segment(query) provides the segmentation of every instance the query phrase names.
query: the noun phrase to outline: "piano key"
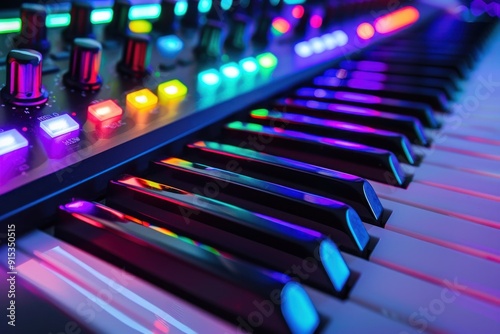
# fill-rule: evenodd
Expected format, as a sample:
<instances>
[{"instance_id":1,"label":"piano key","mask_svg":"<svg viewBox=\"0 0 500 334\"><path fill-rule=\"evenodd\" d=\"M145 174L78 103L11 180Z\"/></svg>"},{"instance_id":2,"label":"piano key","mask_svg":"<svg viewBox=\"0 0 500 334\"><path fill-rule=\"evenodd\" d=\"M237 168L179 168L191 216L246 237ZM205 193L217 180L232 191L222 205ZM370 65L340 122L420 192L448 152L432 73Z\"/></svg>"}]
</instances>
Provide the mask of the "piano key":
<instances>
[{"instance_id":1,"label":"piano key","mask_svg":"<svg viewBox=\"0 0 500 334\"><path fill-rule=\"evenodd\" d=\"M461 77L459 78L466 78L469 68L462 58L456 56L454 57L427 54L423 55L418 55L410 53L392 53L376 50L378 51L366 51L357 58L364 59L369 59L375 61L379 61L391 64L410 64L413 66L424 66L432 68L440 68L451 69Z\"/></svg>"},{"instance_id":2,"label":"piano key","mask_svg":"<svg viewBox=\"0 0 500 334\"><path fill-rule=\"evenodd\" d=\"M276 100L273 104L274 108L281 111L299 113L321 118L344 121L376 128L403 134L413 143L419 145L429 145L429 143L422 126L419 120L413 117L399 115L351 105L346 105L323 102L319 102L313 99L291 98ZM342 92L338 92L335 94L342 94Z\"/></svg>"},{"instance_id":3,"label":"piano key","mask_svg":"<svg viewBox=\"0 0 500 334\"><path fill-rule=\"evenodd\" d=\"M430 165L425 163L423 163L419 168L412 181L461 193L489 199L495 201L500 201L500 180L487 176L470 173L453 169Z\"/></svg>"},{"instance_id":4,"label":"piano key","mask_svg":"<svg viewBox=\"0 0 500 334\"><path fill-rule=\"evenodd\" d=\"M250 115L252 122L268 126L273 126L277 124L283 124L287 129L297 131L338 139L346 140L387 150L395 154L400 161L413 165L417 164L421 158L416 156L410 143L405 136L397 133L376 129L355 124L322 119L290 113L283 113L276 111L269 111L265 109L258 109L251 111Z\"/></svg>"},{"instance_id":5,"label":"piano key","mask_svg":"<svg viewBox=\"0 0 500 334\"><path fill-rule=\"evenodd\" d=\"M500 171L498 167L498 161L479 157L462 154L437 148L433 148L432 150L424 149L420 149L425 156L425 163L454 169L470 173L488 176L489 177L500 178Z\"/></svg>"},{"instance_id":6,"label":"piano key","mask_svg":"<svg viewBox=\"0 0 500 334\"><path fill-rule=\"evenodd\" d=\"M410 52L413 54L423 55L427 54L447 56L453 56L457 55L461 57L471 68L478 59L477 53L464 50L460 50L459 48L424 48L418 45L402 45L387 43L378 46L373 49L389 52L397 52L395 53L404 52Z\"/></svg>"},{"instance_id":7,"label":"piano key","mask_svg":"<svg viewBox=\"0 0 500 334\"><path fill-rule=\"evenodd\" d=\"M449 104L445 96L437 90L429 88L422 88L411 86L398 84L394 84L357 79L341 80L335 77L319 76L313 79L313 84L318 87L336 91L349 92L355 92L371 94L375 95L379 97L384 97L422 103L429 105L436 110L445 112L449 110Z\"/></svg>"},{"instance_id":8,"label":"piano key","mask_svg":"<svg viewBox=\"0 0 500 334\"><path fill-rule=\"evenodd\" d=\"M312 247L305 242L309 240L313 243L322 237L312 230L325 234L337 241L339 246L350 251L355 254L366 256L369 237L367 233L355 211L348 207L343 212L344 216L336 217L325 220L310 220L301 225L303 228L261 213L249 211L236 206L228 201L224 202L225 197L219 192L216 200L209 197L197 195L181 189L166 186L160 183L133 177L126 177L120 180L111 183L109 201L112 206L127 212L132 212L130 207L134 207L133 212L140 213L144 219L155 219L159 222L180 233L197 238L213 245L222 242L223 248L227 247L233 252L254 253L251 259L259 261L259 258L254 258L255 253L261 253L266 252L258 242L247 241L248 247L243 250L238 249L245 240L237 241L238 237L243 238L249 237L258 238L267 245L275 245L276 249L282 252L280 256L284 261L291 262L284 253L288 252L296 257L308 258L312 255L307 253L319 247ZM272 265L277 257L268 255L266 259L261 257L260 261L274 261L265 265ZM228 241L227 233L233 234L235 242ZM156 178L165 179L165 173ZM210 235L205 231L212 231ZM342 280L336 278L335 282Z\"/></svg>"},{"instance_id":9,"label":"piano key","mask_svg":"<svg viewBox=\"0 0 500 334\"><path fill-rule=\"evenodd\" d=\"M265 144L257 143L257 148L263 152L286 157L301 161L316 161L318 165L350 173L355 170L357 175L397 186L404 187L409 180L402 169L397 159L391 152L359 144L328 138L305 134L301 132L267 127L251 123L244 123L236 121L225 126L224 131L225 139L229 141L237 141L264 138Z\"/></svg>"},{"instance_id":10,"label":"piano key","mask_svg":"<svg viewBox=\"0 0 500 334\"><path fill-rule=\"evenodd\" d=\"M281 312L273 312L262 321L261 330L272 332L292 332L301 331L311 333L316 329L319 323L318 314L307 294L300 284L291 280L288 276L260 268L241 261L201 244L166 233L135 221L131 221L113 211L108 210L101 205L82 201L78 201L61 206L62 222L56 226L56 234L70 241L86 251L96 254L137 275L141 275L196 302L230 321L245 318L256 309L255 302L266 301L274 308L275 304L268 299L278 296L284 301L279 306Z\"/></svg>"},{"instance_id":11,"label":"piano key","mask_svg":"<svg viewBox=\"0 0 500 334\"><path fill-rule=\"evenodd\" d=\"M18 247L32 258L29 262L38 263L38 270L27 276L34 281L43 280L43 276L39 277L42 272L51 272L54 279L32 287L35 291L42 286L46 286L44 293L53 304L63 303L67 304L64 310L73 316L80 326L87 324L93 328L94 332L113 332L118 328L110 328L106 330L103 326L109 327L113 323L106 309L114 308L136 320L141 319L149 331L154 331L174 333L193 333L202 332L207 328L212 328L218 332L237 333L237 327L211 315L207 312L118 268L49 235L39 231L34 231L18 241ZM89 297L72 298L66 291L59 293L60 286L74 287L75 292L87 290ZM104 298L99 304L95 301L99 298ZM103 308L104 303L108 304L108 308ZM126 332L130 332L130 328L125 328ZM39 309L33 315L43 310Z\"/></svg>"},{"instance_id":12,"label":"piano key","mask_svg":"<svg viewBox=\"0 0 500 334\"><path fill-rule=\"evenodd\" d=\"M498 210L498 202L448 190L418 183L410 183L407 189L402 189L375 182L371 182L379 197L389 199L398 202L439 213L471 221L480 224L496 228L500 228L500 213Z\"/></svg>"},{"instance_id":13,"label":"piano key","mask_svg":"<svg viewBox=\"0 0 500 334\"><path fill-rule=\"evenodd\" d=\"M500 262L500 229L496 229L491 227L481 225L465 220L425 210L412 206L385 199L381 199L382 202L386 208L392 212L384 227L389 230L422 240L493 261Z\"/></svg>"},{"instance_id":14,"label":"piano key","mask_svg":"<svg viewBox=\"0 0 500 334\"><path fill-rule=\"evenodd\" d=\"M436 78L432 78L414 77L401 75L362 71L348 71L339 67L338 69L330 69L324 72L322 76L328 77L332 77L373 81L391 84L397 84L420 87L432 88L440 91L445 94L446 98L450 100L455 96L456 90L449 83L444 80Z\"/></svg>"},{"instance_id":15,"label":"piano key","mask_svg":"<svg viewBox=\"0 0 500 334\"><path fill-rule=\"evenodd\" d=\"M434 147L441 150L444 150L470 156L483 158L498 161L500 161L500 150L498 146L483 143L471 142L460 138L448 137L435 142Z\"/></svg>"},{"instance_id":16,"label":"piano key","mask_svg":"<svg viewBox=\"0 0 500 334\"><path fill-rule=\"evenodd\" d=\"M498 283L500 279L500 268L497 263L437 245L416 239L372 225L366 225L367 229L372 236L379 239L376 246L370 256L370 261L435 284L446 287L449 280L459 279L460 284L455 287L462 293L500 307L500 287Z\"/></svg>"},{"instance_id":17,"label":"piano key","mask_svg":"<svg viewBox=\"0 0 500 334\"><path fill-rule=\"evenodd\" d=\"M414 117L420 121L424 126L435 129L439 127L440 125L429 106L421 103L412 102L401 100L379 97L367 94L351 92L339 92L327 89L312 88L306 87L297 90L293 95L301 99L308 99L339 104L346 104L363 107L372 108L377 111L388 112L396 114Z\"/></svg>"},{"instance_id":18,"label":"piano key","mask_svg":"<svg viewBox=\"0 0 500 334\"><path fill-rule=\"evenodd\" d=\"M346 254L345 258L351 268L361 274L351 293L349 299L357 302L390 318L401 322L410 325L412 329L422 332L437 333L469 333L477 331L484 333L497 333L500 328L500 321L498 317L499 307L472 297L461 291L466 283L466 278L461 276L445 277L442 282L434 283L422 280L418 276L406 275L372 262ZM312 293L310 293L312 298L317 297Z\"/></svg>"},{"instance_id":19,"label":"piano key","mask_svg":"<svg viewBox=\"0 0 500 334\"><path fill-rule=\"evenodd\" d=\"M221 251L227 252L254 263L295 276L299 274L290 268L302 267L310 263L307 259L312 259L320 270L316 270L304 281L340 298L345 296L349 274L348 268L343 265L342 258L333 253L337 248L330 240L320 233L308 228L304 228L269 216L248 211L227 203L186 192L180 196L172 195L165 191L166 186L150 181L146 184L137 178L126 178L113 183L106 201L112 207L141 219L147 220L147 224L155 224L172 232L207 243ZM351 237L357 242L367 242L368 235L358 218L357 225L351 224L348 228L360 227L362 230L354 230L357 234L348 231L341 234L340 228L332 234L341 236L342 240ZM326 261L325 250L327 250L334 267ZM335 228L325 223L329 227L321 229L329 233ZM183 190L177 189L177 195L181 194ZM362 250L354 253L359 255Z\"/></svg>"},{"instance_id":20,"label":"piano key","mask_svg":"<svg viewBox=\"0 0 500 334\"><path fill-rule=\"evenodd\" d=\"M377 224L382 224L384 211L376 194L370 184L365 180L356 176L281 157L270 155L252 150L214 142L200 141L187 146L189 157L220 168L291 187L316 193L345 203L353 207L365 221Z\"/></svg>"},{"instance_id":21,"label":"piano key","mask_svg":"<svg viewBox=\"0 0 500 334\"><path fill-rule=\"evenodd\" d=\"M431 78L439 78L445 80L457 89L459 88L458 83L459 79L457 74L453 70L441 68L422 66L394 64L388 64L380 61L360 60L346 60L341 62L339 66L348 70L356 70L376 72L393 74Z\"/></svg>"},{"instance_id":22,"label":"piano key","mask_svg":"<svg viewBox=\"0 0 500 334\"><path fill-rule=\"evenodd\" d=\"M31 283L25 278L24 271L26 262L34 261L21 250L17 246L16 253L16 274L7 274L12 271L8 268L8 261L2 261L0 267L1 271L0 278L3 283L0 286L0 292L3 298L1 305L5 313L3 320L0 325L0 331L3 333L10 333L14 332L27 333L44 332L49 333L57 328L61 330L70 329L68 330L79 329L83 332L90 332L89 326L85 326L84 321L80 321L75 314L69 314L68 309L63 310L59 308L47 298L37 291L37 287ZM0 256L4 259L8 258L7 246L0 248ZM15 289L11 289L11 283L14 282ZM15 303L11 306L11 300ZM52 320L47 323L47 319Z\"/></svg>"}]
</instances>

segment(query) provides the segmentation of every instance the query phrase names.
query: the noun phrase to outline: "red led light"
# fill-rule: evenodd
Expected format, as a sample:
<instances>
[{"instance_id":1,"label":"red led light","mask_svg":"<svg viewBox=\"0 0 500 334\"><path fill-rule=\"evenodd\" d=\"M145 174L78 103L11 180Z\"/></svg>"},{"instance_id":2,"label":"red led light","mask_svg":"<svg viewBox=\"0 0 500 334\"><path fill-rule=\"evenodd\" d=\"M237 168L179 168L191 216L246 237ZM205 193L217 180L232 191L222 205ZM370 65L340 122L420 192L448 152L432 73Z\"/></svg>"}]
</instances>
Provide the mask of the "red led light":
<instances>
[{"instance_id":1,"label":"red led light","mask_svg":"<svg viewBox=\"0 0 500 334\"><path fill-rule=\"evenodd\" d=\"M357 28L357 34L360 38L365 40L369 39L373 37L375 32L374 29L374 27L369 23L364 22L366 23L361 23Z\"/></svg>"},{"instance_id":2,"label":"red led light","mask_svg":"<svg viewBox=\"0 0 500 334\"><path fill-rule=\"evenodd\" d=\"M292 10L292 16L297 19L299 19L303 17L305 11L303 6L301 5L296 5Z\"/></svg>"},{"instance_id":3,"label":"red led light","mask_svg":"<svg viewBox=\"0 0 500 334\"><path fill-rule=\"evenodd\" d=\"M122 108L115 103L111 100L106 100L106 101L92 105L88 107L88 119L94 123L100 123L111 120L111 119L115 119L121 116L123 112Z\"/></svg>"},{"instance_id":4,"label":"red led light","mask_svg":"<svg viewBox=\"0 0 500 334\"><path fill-rule=\"evenodd\" d=\"M412 24L418 20L419 16L419 11L413 7L409 6L395 11L389 14L382 16L375 20L375 28L377 32L383 34L392 32L408 25Z\"/></svg>"},{"instance_id":5,"label":"red led light","mask_svg":"<svg viewBox=\"0 0 500 334\"><path fill-rule=\"evenodd\" d=\"M275 29L278 33L283 34L287 33L290 29L290 23L286 20L282 18L278 17L279 18L274 19L272 25L273 29Z\"/></svg>"},{"instance_id":6,"label":"red led light","mask_svg":"<svg viewBox=\"0 0 500 334\"><path fill-rule=\"evenodd\" d=\"M321 16L319 15L313 15L310 20L310 24L312 28L316 28L316 29L321 27L322 26L323 20Z\"/></svg>"}]
</instances>

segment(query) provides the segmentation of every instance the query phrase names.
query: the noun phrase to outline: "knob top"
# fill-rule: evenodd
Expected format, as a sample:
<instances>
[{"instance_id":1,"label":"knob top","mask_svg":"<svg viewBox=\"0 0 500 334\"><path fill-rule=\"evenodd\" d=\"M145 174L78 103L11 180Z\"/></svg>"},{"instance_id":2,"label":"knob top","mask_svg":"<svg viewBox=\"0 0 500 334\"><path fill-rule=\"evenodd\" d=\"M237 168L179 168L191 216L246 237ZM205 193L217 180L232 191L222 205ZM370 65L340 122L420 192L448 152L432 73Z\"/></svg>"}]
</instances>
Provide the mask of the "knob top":
<instances>
[{"instance_id":1,"label":"knob top","mask_svg":"<svg viewBox=\"0 0 500 334\"><path fill-rule=\"evenodd\" d=\"M6 85L2 88L1 95L5 102L19 106L33 106L40 105L46 102L48 98L48 94L42 85L42 55L38 51L26 49L20 50L11 50L8 54L7 58L6 81Z\"/></svg>"},{"instance_id":2,"label":"knob top","mask_svg":"<svg viewBox=\"0 0 500 334\"><path fill-rule=\"evenodd\" d=\"M69 71L64 75L63 79L66 85L72 88L87 91L94 91L100 89L102 82L99 72L100 67L102 46L99 42L88 38L75 38L73 42L70 60Z\"/></svg>"},{"instance_id":3,"label":"knob top","mask_svg":"<svg viewBox=\"0 0 500 334\"><path fill-rule=\"evenodd\" d=\"M122 58L117 67L118 71L124 74L139 77L146 76L149 72L150 52L149 48L150 40L149 36L140 34L127 34L124 46Z\"/></svg>"},{"instance_id":4,"label":"knob top","mask_svg":"<svg viewBox=\"0 0 500 334\"><path fill-rule=\"evenodd\" d=\"M47 39L47 32L46 23L47 11L44 5L30 3L24 3L21 7L21 31L14 39L14 48L23 48L33 49L43 53L49 52L50 47L50 43Z\"/></svg>"}]
</instances>

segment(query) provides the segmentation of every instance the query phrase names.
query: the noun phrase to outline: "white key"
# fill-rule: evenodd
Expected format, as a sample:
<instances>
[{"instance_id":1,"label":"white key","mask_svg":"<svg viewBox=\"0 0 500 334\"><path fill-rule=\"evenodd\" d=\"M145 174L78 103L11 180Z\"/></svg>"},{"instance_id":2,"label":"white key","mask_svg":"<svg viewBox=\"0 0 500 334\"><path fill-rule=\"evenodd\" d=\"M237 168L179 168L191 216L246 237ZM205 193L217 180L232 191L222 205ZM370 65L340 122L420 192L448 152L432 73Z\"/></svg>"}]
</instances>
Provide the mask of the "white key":
<instances>
[{"instance_id":1,"label":"white key","mask_svg":"<svg viewBox=\"0 0 500 334\"><path fill-rule=\"evenodd\" d=\"M61 306L74 317L98 332L129 333L132 329L139 332L152 331L176 333L190 333L205 332L208 327L219 333L237 333L236 327L225 322L177 297L84 252L44 233L36 231L18 240L18 248L33 256L37 256L35 260L29 260L18 267L19 272L38 289L46 295L51 302ZM85 313L81 310L88 304L90 305Z\"/></svg>"},{"instance_id":2,"label":"white key","mask_svg":"<svg viewBox=\"0 0 500 334\"><path fill-rule=\"evenodd\" d=\"M460 292L493 304L500 307L500 267L497 263L476 257L437 245L403 235L373 225L365 224L368 232L371 236L379 239L369 258L370 261L445 287L448 281L458 279L461 285L456 287Z\"/></svg>"},{"instance_id":3,"label":"white key","mask_svg":"<svg viewBox=\"0 0 500 334\"><path fill-rule=\"evenodd\" d=\"M500 308L485 302L473 298L453 288L463 283L460 277L450 279L450 284L439 286L398 272L393 270L348 254L343 254L351 270L361 273L349 296L349 299L408 325L413 329L420 332L445 333L500 333Z\"/></svg>"},{"instance_id":4,"label":"white key","mask_svg":"<svg viewBox=\"0 0 500 334\"><path fill-rule=\"evenodd\" d=\"M487 176L469 173L448 168L430 165L424 162L421 166L417 167L415 171L415 175L412 181L424 184L475 196L485 198L496 201L500 201L500 179ZM497 164L500 171L500 163Z\"/></svg>"},{"instance_id":5,"label":"white key","mask_svg":"<svg viewBox=\"0 0 500 334\"><path fill-rule=\"evenodd\" d=\"M391 210L392 213L385 225L385 229L400 233L412 237L480 257L498 262L500 262L500 230L486 226L476 224L466 220L456 218L388 200L381 199L382 205L387 209Z\"/></svg>"},{"instance_id":6,"label":"white key","mask_svg":"<svg viewBox=\"0 0 500 334\"><path fill-rule=\"evenodd\" d=\"M500 211L498 202L452 191L413 182L405 189L395 187L371 181L371 183L379 197L389 199L398 202L439 213L467 220L495 228L500 228Z\"/></svg>"}]
</instances>

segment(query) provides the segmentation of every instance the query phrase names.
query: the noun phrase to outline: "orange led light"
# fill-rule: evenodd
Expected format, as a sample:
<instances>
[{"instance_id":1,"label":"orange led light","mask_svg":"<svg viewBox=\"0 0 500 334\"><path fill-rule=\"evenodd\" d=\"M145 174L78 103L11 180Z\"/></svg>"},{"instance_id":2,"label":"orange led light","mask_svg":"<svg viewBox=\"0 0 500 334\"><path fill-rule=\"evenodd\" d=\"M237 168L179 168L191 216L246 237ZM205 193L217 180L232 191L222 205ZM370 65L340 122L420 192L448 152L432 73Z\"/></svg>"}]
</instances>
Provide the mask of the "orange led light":
<instances>
[{"instance_id":1,"label":"orange led light","mask_svg":"<svg viewBox=\"0 0 500 334\"><path fill-rule=\"evenodd\" d=\"M158 97L149 90L150 89L145 89L147 88L131 93L126 96L127 107L136 111L149 111L155 108L158 102Z\"/></svg>"},{"instance_id":2,"label":"orange led light","mask_svg":"<svg viewBox=\"0 0 500 334\"><path fill-rule=\"evenodd\" d=\"M373 37L375 32L373 26L369 23L368 23L364 22L366 23L361 23L357 28L357 34L360 38L365 40L369 39Z\"/></svg>"},{"instance_id":3,"label":"orange led light","mask_svg":"<svg viewBox=\"0 0 500 334\"><path fill-rule=\"evenodd\" d=\"M382 16L375 20L375 30L379 33L383 34L392 32L403 27L410 25L417 21L419 17L419 13L417 9L411 6L408 6L401 9L395 11L389 14Z\"/></svg>"},{"instance_id":4,"label":"orange led light","mask_svg":"<svg viewBox=\"0 0 500 334\"><path fill-rule=\"evenodd\" d=\"M95 123L107 121L119 117L124 113L121 107L111 100L106 100L106 101L92 105L88 107L88 116L89 120Z\"/></svg>"}]
</instances>

